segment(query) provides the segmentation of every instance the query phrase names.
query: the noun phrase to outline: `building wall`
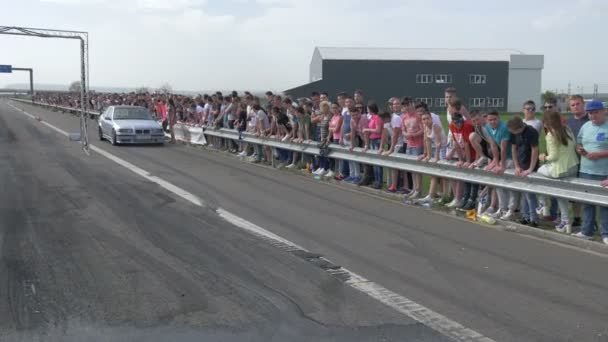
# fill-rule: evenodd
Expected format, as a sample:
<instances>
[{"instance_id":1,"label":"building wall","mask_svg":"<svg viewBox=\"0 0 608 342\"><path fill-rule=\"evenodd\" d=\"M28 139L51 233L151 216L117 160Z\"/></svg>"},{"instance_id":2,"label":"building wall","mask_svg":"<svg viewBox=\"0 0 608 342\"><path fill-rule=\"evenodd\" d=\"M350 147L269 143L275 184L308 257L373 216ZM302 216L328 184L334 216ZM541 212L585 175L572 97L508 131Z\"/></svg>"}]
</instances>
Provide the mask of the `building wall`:
<instances>
[{"instance_id":1,"label":"building wall","mask_svg":"<svg viewBox=\"0 0 608 342\"><path fill-rule=\"evenodd\" d=\"M323 62L322 58L318 49L315 49L311 61L309 72L310 72L309 81L310 82L315 82L322 79L323 74L323 70L322 68Z\"/></svg>"},{"instance_id":2,"label":"building wall","mask_svg":"<svg viewBox=\"0 0 608 342\"><path fill-rule=\"evenodd\" d=\"M509 67L509 92L508 111L513 112L520 111L523 103L528 100L533 100L537 105L537 109L541 107L540 103L542 90L541 88L542 72L544 61L543 55L512 55Z\"/></svg>"},{"instance_id":3,"label":"building wall","mask_svg":"<svg viewBox=\"0 0 608 342\"><path fill-rule=\"evenodd\" d=\"M489 107L491 99L503 99L494 109L504 111L508 104L508 94L509 62L464 62L430 61L350 61L324 60L322 64L323 74L323 82L318 85L324 87L318 91L327 91L331 96L342 90L351 93L356 89L363 89L366 99L374 99L382 106L390 96L409 96L420 99L432 99L431 107L436 111L444 110L443 98L445 88L452 86L457 88L458 94L468 108L476 107L472 99L482 99L483 103L478 103L480 108ZM471 84L469 77L473 75L485 75L485 84ZM451 75L451 83L437 83L436 76L441 74ZM417 83L417 76L422 75L432 75L432 83Z\"/></svg>"}]
</instances>

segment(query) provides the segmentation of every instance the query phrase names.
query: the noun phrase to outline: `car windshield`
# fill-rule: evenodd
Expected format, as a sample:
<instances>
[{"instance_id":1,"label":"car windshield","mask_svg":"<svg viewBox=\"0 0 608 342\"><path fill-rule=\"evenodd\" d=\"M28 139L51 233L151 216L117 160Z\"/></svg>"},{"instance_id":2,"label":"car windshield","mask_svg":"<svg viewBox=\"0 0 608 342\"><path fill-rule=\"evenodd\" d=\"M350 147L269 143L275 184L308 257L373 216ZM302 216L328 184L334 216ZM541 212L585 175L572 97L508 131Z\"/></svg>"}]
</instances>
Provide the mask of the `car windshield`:
<instances>
[{"instance_id":1,"label":"car windshield","mask_svg":"<svg viewBox=\"0 0 608 342\"><path fill-rule=\"evenodd\" d=\"M115 108L113 116L114 120L153 120L151 116L148 111L144 108L138 107L133 107L131 108Z\"/></svg>"}]
</instances>

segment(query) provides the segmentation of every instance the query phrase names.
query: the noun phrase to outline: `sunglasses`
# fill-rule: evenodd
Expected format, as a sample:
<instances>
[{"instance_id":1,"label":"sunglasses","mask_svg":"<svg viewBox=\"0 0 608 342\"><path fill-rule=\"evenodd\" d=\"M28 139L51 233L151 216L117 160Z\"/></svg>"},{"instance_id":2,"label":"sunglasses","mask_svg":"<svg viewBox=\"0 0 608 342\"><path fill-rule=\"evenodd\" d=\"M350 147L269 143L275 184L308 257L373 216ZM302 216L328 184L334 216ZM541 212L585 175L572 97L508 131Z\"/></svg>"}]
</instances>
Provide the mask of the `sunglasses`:
<instances>
[{"instance_id":1,"label":"sunglasses","mask_svg":"<svg viewBox=\"0 0 608 342\"><path fill-rule=\"evenodd\" d=\"M550 106L545 106L542 108L547 109L551 109L555 107L552 105L548 105Z\"/></svg>"}]
</instances>

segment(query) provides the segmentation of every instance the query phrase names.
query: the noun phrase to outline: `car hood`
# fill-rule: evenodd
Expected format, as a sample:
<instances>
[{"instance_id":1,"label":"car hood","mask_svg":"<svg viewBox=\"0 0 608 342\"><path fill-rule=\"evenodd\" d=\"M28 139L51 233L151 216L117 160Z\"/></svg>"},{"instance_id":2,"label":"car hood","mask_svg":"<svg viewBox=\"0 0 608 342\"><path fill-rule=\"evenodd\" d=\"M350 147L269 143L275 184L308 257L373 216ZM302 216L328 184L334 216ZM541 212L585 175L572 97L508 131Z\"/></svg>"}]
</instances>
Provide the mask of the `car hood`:
<instances>
[{"instance_id":1,"label":"car hood","mask_svg":"<svg viewBox=\"0 0 608 342\"><path fill-rule=\"evenodd\" d=\"M127 128L136 129L160 129L161 125L157 122L153 120L116 120L112 122L116 129L129 129Z\"/></svg>"}]
</instances>

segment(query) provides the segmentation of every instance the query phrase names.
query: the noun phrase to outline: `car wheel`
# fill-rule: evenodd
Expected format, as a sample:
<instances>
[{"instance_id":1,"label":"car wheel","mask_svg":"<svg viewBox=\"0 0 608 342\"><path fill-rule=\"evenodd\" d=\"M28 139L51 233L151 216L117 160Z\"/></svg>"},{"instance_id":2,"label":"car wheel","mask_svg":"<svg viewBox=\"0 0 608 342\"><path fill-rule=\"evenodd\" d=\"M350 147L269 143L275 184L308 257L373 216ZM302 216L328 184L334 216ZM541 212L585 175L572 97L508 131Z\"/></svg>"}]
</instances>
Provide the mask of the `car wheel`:
<instances>
[{"instance_id":1,"label":"car wheel","mask_svg":"<svg viewBox=\"0 0 608 342\"><path fill-rule=\"evenodd\" d=\"M101 127L98 127L98 136L100 141L103 141L104 140L103 133Z\"/></svg>"},{"instance_id":2,"label":"car wheel","mask_svg":"<svg viewBox=\"0 0 608 342\"><path fill-rule=\"evenodd\" d=\"M111 143L113 145L117 145L116 135L116 131L114 129L112 130Z\"/></svg>"}]
</instances>

